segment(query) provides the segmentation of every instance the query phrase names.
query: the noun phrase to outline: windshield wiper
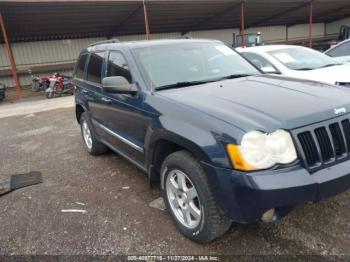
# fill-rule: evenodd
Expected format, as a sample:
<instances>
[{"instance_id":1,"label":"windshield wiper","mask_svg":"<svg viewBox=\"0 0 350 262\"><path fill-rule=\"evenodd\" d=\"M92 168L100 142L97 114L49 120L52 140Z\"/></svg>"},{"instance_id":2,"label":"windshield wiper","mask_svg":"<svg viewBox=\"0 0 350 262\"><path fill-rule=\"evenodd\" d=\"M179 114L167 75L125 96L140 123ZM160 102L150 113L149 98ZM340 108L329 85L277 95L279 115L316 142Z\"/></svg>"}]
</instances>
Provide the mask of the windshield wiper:
<instances>
[{"instance_id":1,"label":"windshield wiper","mask_svg":"<svg viewBox=\"0 0 350 262\"><path fill-rule=\"evenodd\" d=\"M197 85L213 82L215 82L228 79L233 79L243 77L252 76L249 74L235 74L231 75L214 79L205 80L201 81L189 81L179 82L172 84L161 86L155 88L156 91L170 89L176 88L180 88Z\"/></svg>"},{"instance_id":2,"label":"windshield wiper","mask_svg":"<svg viewBox=\"0 0 350 262\"><path fill-rule=\"evenodd\" d=\"M302 71L306 71L313 70L316 68L298 68L294 70Z\"/></svg>"},{"instance_id":3,"label":"windshield wiper","mask_svg":"<svg viewBox=\"0 0 350 262\"><path fill-rule=\"evenodd\" d=\"M217 81L228 79L232 79L251 76L253 75L249 74L233 74L231 75L225 76L218 79Z\"/></svg>"},{"instance_id":4,"label":"windshield wiper","mask_svg":"<svg viewBox=\"0 0 350 262\"><path fill-rule=\"evenodd\" d=\"M163 90L177 88L181 88L191 86L203 84L210 82L213 82L211 81L185 81L183 82L179 82L172 84L156 87L155 90Z\"/></svg>"},{"instance_id":5,"label":"windshield wiper","mask_svg":"<svg viewBox=\"0 0 350 262\"><path fill-rule=\"evenodd\" d=\"M294 70L302 71L306 71L318 69L323 68L329 67L333 66L340 65L339 63L330 63L332 64L327 64L323 66L316 68L310 68L304 67L306 68L300 68Z\"/></svg>"},{"instance_id":6,"label":"windshield wiper","mask_svg":"<svg viewBox=\"0 0 350 262\"><path fill-rule=\"evenodd\" d=\"M319 68L324 68L338 65L342 65L338 63L330 63L332 64L328 64L321 67Z\"/></svg>"}]
</instances>

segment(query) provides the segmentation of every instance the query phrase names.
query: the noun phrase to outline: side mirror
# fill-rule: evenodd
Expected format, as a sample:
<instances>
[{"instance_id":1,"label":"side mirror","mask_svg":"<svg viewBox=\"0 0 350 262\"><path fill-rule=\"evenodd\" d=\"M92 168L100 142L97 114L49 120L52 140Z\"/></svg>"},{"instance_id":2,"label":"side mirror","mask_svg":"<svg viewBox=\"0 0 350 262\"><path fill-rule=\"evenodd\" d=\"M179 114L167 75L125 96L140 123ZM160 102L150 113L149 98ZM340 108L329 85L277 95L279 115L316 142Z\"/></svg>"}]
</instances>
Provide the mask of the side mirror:
<instances>
[{"instance_id":1,"label":"side mirror","mask_svg":"<svg viewBox=\"0 0 350 262\"><path fill-rule=\"evenodd\" d=\"M137 85L129 83L127 79L125 77L121 76L113 76L111 77L107 77L102 80L102 86L103 88L106 92L113 93L128 94L135 95L138 91Z\"/></svg>"}]
</instances>

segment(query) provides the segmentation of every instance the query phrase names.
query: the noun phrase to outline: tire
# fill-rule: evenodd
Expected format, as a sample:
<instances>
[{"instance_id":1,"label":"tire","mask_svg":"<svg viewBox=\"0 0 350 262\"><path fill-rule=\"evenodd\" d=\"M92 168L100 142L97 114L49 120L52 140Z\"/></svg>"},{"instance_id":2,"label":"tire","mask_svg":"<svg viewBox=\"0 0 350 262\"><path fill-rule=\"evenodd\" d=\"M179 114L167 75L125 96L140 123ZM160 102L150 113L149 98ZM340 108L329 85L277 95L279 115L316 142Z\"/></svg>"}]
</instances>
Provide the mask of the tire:
<instances>
[{"instance_id":1,"label":"tire","mask_svg":"<svg viewBox=\"0 0 350 262\"><path fill-rule=\"evenodd\" d=\"M32 92L39 92L40 90L40 83L37 81L33 81L32 86Z\"/></svg>"},{"instance_id":2,"label":"tire","mask_svg":"<svg viewBox=\"0 0 350 262\"><path fill-rule=\"evenodd\" d=\"M80 121L81 131L83 140L87 150L91 155L100 155L105 153L108 149L108 148L97 139L93 129L92 126L91 122L86 112L84 112L81 116ZM90 138L86 136L89 132Z\"/></svg>"},{"instance_id":3,"label":"tire","mask_svg":"<svg viewBox=\"0 0 350 262\"><path fill-rule=\"evenodd\" d=\"M193 157L188 151L178 151L168 156L163 162L161 170L161 182L164 201L167 209L177 229L188 238L199 243L207 243L223 235L230 227L232 222L229 218L225 217L219 209L217 205L209 185L207 177L198 160ZM183 175L185 175L185 184L178 182L183 180ZM187 210L191 210L189 216L184 214ZM187 224L184 218L185 216L187 217ZM184 189L181 190L181 183ZM193 198L195 192L197 196Z\"/></svg>"},{"instance_id":4,"label":"tire","mask_svg":"<svg viewBox=\"0 0 350 262\"><path fill-rule=\"evenodd\" d=\"M49 92L45 92L46 98L49 99L54 98L55 94L55 93L51 91Z\"/></svg>"},{"instance_id":5,"label":"tire","mask_svg":"<svg viewBox=\"0 0 350 262\"><path fill-rule=\"evenodd\" d=\"M44 83L43 81L39 91L46 91L46 90L48 87L49 86L45 80Z\"/></svg>"}]
</instances>

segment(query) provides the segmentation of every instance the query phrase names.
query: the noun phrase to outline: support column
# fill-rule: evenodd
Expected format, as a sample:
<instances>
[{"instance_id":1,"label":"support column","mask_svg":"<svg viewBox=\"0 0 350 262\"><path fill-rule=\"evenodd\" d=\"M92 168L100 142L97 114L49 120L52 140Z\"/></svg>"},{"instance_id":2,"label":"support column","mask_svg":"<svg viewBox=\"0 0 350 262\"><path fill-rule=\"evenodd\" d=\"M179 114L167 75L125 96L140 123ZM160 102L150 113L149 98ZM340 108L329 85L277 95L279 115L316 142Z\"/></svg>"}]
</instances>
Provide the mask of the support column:
<instances>
[{"instance_id":1,"label":"support column","mask_svg":"<svg viewBox=\"0 0 350 262\"><path fill-rule=\"evenodd\" d=\"M241 33L242 42L241 40L242 47L245 47L245 4L243 0L241 3L241 15L240 13L241 22L240 35Z\"/></svg>"},{"instance_id":2,"label":"support column","mask_svg":"<svg viewBox=\"0 0 350 262\"><path fill-rule=\"evenodd\" d=\"M309 20L309 47L312 48L312 37L313 21L313 1L311 1L310 4Z\"/></svg>"},{"instance_id":3,"label":"support column","mask_svg":"<svg viewBox=\"0 0 350 262\"><path fill-rule=\"evenodd\" d=\"M144 16L145 22L146 36L147 40L150 40L151 36L150 35L150 29L149 25L148 14L145 0L143 0L143 2Z\"/></svg>"},{"instance_id":4,"label":"support column","mask_svg":"<svg viewBox=\"0 0 350 262\"><path fill-rule=\"evenodd\" d=\"M16 66L8 39L6 30L2 14L0 12L0 23L2 34L5 44L5 45L10 62L11 66L12 76L16 86L16 89L18 97L21 97L22 95L22 88L21 88L17 74L17 71Z\"/></svg>"}]
</instances>

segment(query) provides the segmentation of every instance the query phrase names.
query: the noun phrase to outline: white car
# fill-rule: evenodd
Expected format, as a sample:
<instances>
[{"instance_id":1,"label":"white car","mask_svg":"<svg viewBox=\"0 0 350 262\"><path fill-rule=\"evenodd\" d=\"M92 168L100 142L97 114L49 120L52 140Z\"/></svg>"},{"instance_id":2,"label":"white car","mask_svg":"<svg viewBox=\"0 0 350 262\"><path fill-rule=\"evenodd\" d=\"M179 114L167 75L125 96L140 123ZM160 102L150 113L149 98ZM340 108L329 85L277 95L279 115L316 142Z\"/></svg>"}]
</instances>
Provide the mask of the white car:
<instances>
[{"instance_id":1,"label":"white car","mask_svg":"<svg viewBox=\"0 0 350 262\"><path fill-rule=\"evenodd\" d=\"M260 46L244 48L237 48L236 50L257 67L266 73L279 74L290 77L311 80L331 84L341 85L350 87L350 65L341 64L332 58L322 53L306 47L287 45L267 45L265 46Z\"/></svg>"},{"instance_id":2,"label":"white car","mask_svg":"<svg viewBox=\"0 0 350 262\"><path fill-rule=\"evenodd\" d=\"M339 62L342 63L350 63L350 39L346 39L348 40L343 41L332 47L325 52L325 54L333 58Z\"/></svg>"}]
</instances>

